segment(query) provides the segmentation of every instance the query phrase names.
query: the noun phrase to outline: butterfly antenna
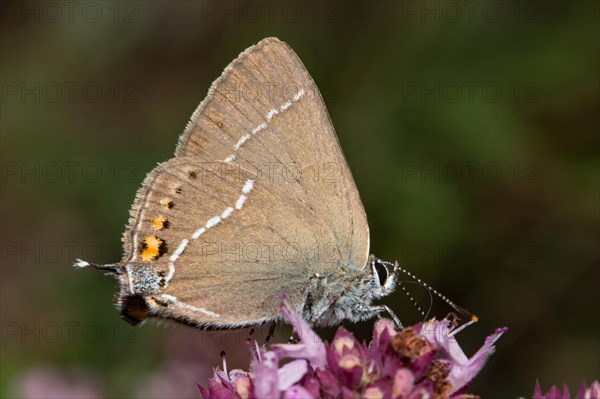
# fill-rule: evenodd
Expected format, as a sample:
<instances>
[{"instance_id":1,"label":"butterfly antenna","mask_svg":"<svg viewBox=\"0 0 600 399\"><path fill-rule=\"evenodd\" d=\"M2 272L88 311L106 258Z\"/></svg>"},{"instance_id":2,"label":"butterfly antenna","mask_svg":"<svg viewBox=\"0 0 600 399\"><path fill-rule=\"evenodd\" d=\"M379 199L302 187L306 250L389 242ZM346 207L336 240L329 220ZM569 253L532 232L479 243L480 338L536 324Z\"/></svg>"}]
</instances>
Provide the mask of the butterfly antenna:
<instances>
[{"instance_id":1,"label":"butterfly antenna","mask_svg":"<svg viewBox=\"0 0 600 399\"><path fill-rule=\"evenodd\" d=\"M77 259L73 264L74 267L79 268L93 267L97 270L103 271L108 274L117 275L123 274L122 269L118 264L109 264L101 265L88 262L81 259Z\"/></svg>"},{"instance_id":2,"label":"butterfly antenna","mask_svg":"<svg viewBox=\"0 0 600 399\"><path fill-rule=\"evenodd\" d=\"M408 283L422 285L416 282L412 281L399 281L398 284L402 290L409 299L411 303L412 303L423 318L423 320L426 320L432 308L433 298L430 290L425 287L430 297L428 312L424 312L422 308L414 298L407 290L404 285Z\"/></svg>"},{"instance_id":3,"label":"butterfly antenna","mask_svg":"<svg viewBox=\"0 0 600 399\"><path fill-rule=\"evenodd\" d=\"M411 278L416 282L432 292L440 298L450 306L458 313L468 318L473 322L478 322L478 317L472 313L456 304L445 296L423 281L401 266L399 264L397 261L393 263L386 261L380 261L389 266L393 266L393 271L395 272L399 271Z\"/></svg>"}]
</instances>

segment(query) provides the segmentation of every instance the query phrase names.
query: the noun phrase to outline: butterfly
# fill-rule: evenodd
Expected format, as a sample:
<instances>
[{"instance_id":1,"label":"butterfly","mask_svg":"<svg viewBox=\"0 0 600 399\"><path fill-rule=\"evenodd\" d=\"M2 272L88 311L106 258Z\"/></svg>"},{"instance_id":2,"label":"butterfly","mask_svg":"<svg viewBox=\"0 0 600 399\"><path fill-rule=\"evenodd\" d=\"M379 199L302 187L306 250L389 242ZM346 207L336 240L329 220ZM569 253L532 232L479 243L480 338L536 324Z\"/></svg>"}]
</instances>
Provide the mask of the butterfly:
<instances>
[{"instance_id":1,"label":"butterfly","mask_svg":"<svg viewBox=\"0 0 600 399\"><path fill-rule=\"evenodd\" d=\"M373 305L373 301L395 291L397 266L369 255L370 240L367 219L360 197L319 90L297 55L287 44L275 38L266 38L243 52L227 66L193 114L178 142L174 157L160 164L149 173L137 193L123 237L124 256L119 263L99 266L79 259L75 265L79 267L92 266L116 277L120 285L115 302L123 318L134 324L153 318L171 320L200 328L234 328L274 321L279 318L280 294L285 293L289 304L311 324L320 326L339 324L342 320L361 321L387 311L400 324L393 312L386 305Z\"/></svg>"}]
</instances>

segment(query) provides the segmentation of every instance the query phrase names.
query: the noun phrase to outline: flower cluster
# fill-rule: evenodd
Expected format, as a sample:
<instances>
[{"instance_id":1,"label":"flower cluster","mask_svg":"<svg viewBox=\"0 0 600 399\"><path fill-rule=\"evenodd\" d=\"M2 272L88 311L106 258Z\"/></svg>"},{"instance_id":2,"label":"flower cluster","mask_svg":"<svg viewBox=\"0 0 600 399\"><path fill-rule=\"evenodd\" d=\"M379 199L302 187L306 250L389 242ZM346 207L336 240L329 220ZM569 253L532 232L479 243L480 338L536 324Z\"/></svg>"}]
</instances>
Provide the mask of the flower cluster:
<instances>
[{"instance_id":1,"label":"flower cluster","mask_svg":"<svg viewBox=\"0 0 600 399\"><path fill-rule=\"evenodd\" d=\"M562 391L555 385L545 394L543 394L538 380L536 383L533 399L571 399L569 392L568 387L564 384ZM582 383L575 399L600 399L600 384L598 381L594 381L589 387L585 382Z\"/></svg>"},{"instance_id":2,"label":"flower cluster","mask_svg":"<svg viewBox=\"0 0 600 399\"><path fill-rule=\"evenodd\" d=\"M293 312L284 300L281 306L282 314L293 326L300 340L297 344L275 344L269 351L257 350L251 365L252 372L215 370L207 388L199 386L203 399L302 398L388 398L404 399L417 398L473 398L465 393L469 383L480 370L494 349L493 344L507 329L499 329L487 338L484 344L474 356L468 358L453 337L458 331L448 319L421 323L398 331L390 320L381 320L375 323L372 342L368 345L360 342L341 326L331 343L323 342L299 315ZM286 363L282 363L282 359L291 359Z\"/></svg>"}]
</instances>

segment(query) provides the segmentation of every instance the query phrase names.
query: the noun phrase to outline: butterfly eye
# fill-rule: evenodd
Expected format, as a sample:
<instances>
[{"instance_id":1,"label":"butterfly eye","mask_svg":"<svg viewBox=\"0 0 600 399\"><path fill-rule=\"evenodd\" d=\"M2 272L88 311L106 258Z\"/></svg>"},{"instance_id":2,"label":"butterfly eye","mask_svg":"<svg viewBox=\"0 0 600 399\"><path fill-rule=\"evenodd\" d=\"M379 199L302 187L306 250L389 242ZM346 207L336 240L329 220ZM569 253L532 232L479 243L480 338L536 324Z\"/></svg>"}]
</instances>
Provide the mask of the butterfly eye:
<instances>
[{"instance_id":1,"label":"butterfly eye","mask_svg":"<svg viewBox=\"0 0 600 399\"><path fill-rule=\"evenodd\" d=\"M383 264L376 260L376 261L373 262L373 266L374 272L377 276L379 281L379 285L384 286L387 281L389 275L387 267Z\"/></svg>"}]
</instances>

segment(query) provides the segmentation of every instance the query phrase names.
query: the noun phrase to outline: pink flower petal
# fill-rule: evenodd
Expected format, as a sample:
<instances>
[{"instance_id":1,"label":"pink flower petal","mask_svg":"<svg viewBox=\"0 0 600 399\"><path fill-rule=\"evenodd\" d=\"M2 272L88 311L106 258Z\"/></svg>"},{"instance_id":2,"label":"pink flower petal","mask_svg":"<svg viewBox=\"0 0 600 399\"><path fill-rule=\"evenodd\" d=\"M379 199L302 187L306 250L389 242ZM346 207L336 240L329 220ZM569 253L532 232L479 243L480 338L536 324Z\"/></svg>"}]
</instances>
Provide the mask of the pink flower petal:
<instances>
[{"instance_id":1,"label":"pink flower petal","mask_svg":"<svg viewBox=\"0 0 600 399\"><path fill-rule=\"evenodd\" d=\"M432 321L424 323L420 334L431 342L437 344L445 350L449 356L451 361L448 379L452 386L452 393L456 392L461 388L467 385L480 371L489 357L495 351L494 343L508 330L505 328L498 328L495 333L487 337L483 346L470 358L467 357L456 340L453 331L449 327L450 321L446 319L441 321Z\"/></svg>"},{"instance_id":2,"label":"pink flower petal","mask_svg":"<svg viewBox=\"0 0 600 399\"><path fill-rule=\"evenodd\" d=\"M270 351L263 354L261 363L254 361L252 365L255 376L254 380L256 397L261 398L271 398L275 399L280 397L280 393L278 387L278 359L276 353Z\"/></svg>"},{"instance_id":3,"label":"pink flower petal","mask_svg":"<svg viewBox=\"0 0 600 399\"><path fill-rule=\"evenodd\" d=\"M394 378L392 389L392 398L407 398L413 388L414 381L414 377L412 373L407 369L404 368L397 371Z\"/></svg>"},{"instance_id":4,"label":"pink flower petal","mask_svg":"<svg viewBox=\"0 0 600 399\"><path fill-rule=\"evenodd\" d=\"M536 381L534 391L533 399L544 399L543 396L543 394L538 379L536 379Z\"/></svg>"},{"instance_id":5,"label":"pink flower petal","mask_svg":"<svg viewBox=\"0 0 600 399\"><path fill-rule=\"evenodd\" d=\"M308 359L315 367L324 369L326 366L326 351L325 346L320 337L313 331L300 314L293 312L288 303L283 299L280 306L282 314L285 318L292 326L300 339L300 342L296 344L278 344L272 345L272 349L282 358L287 357L298 359Z\"/></svg>"},{"instance_id":6,"label":"pink flower petal","mask_svg":"<svg viewBox=\"0 0 600 399\"><path fill-rule=\"evenodd\" d=\"M284 399L313 399L314 397L310 392L300 385L294 385L286 390L284 393Z\"/></svg>"},{"instance_id":7,"label":"pink flower petal","mask_svg":"<svg viewBox=\"0 0 600 399\"><path fill-rule=\"evenodd\" d=\"M308 370L308 366L306 360L302 359L298 359L284 365L278 370L279 390L284 391L301 380Z\"/></svg>"},{"instance_id":8,"label":"pink flower petal","mask_svg":"<svg viewBox=\"0 0 600 399\"><path fill-rule=\"evenodd\" d=\"M575 399L600 399L600 383L596 380L588 387L585 382L582 383L579 391Z\"/></svg>"}]
</instances>

